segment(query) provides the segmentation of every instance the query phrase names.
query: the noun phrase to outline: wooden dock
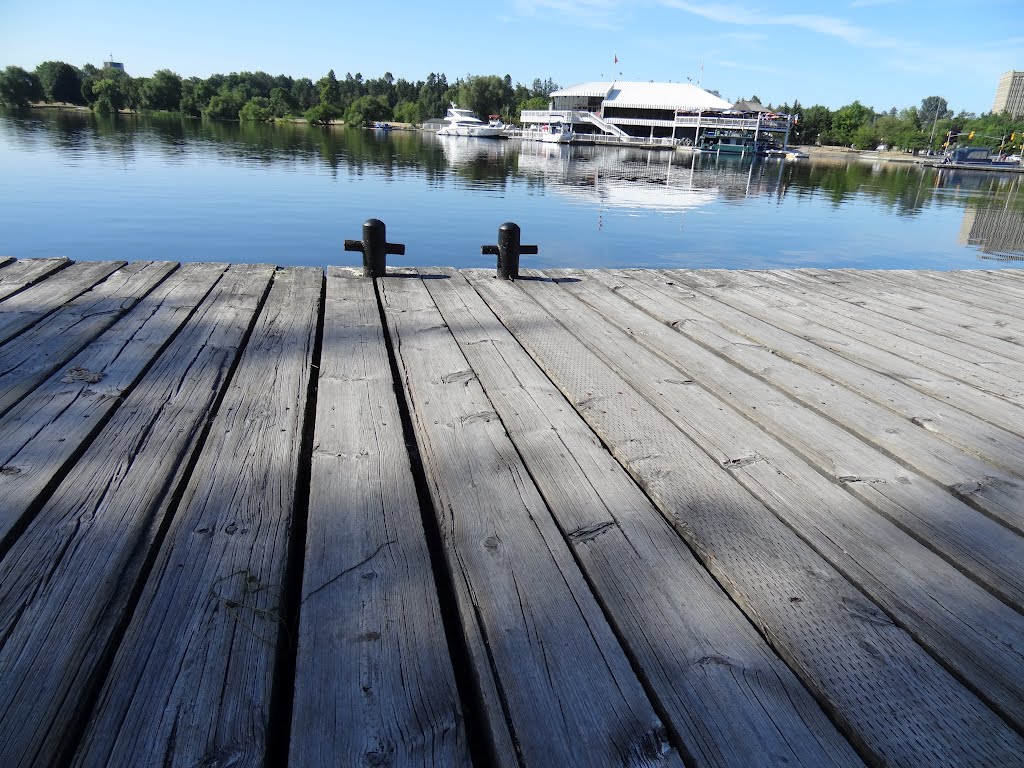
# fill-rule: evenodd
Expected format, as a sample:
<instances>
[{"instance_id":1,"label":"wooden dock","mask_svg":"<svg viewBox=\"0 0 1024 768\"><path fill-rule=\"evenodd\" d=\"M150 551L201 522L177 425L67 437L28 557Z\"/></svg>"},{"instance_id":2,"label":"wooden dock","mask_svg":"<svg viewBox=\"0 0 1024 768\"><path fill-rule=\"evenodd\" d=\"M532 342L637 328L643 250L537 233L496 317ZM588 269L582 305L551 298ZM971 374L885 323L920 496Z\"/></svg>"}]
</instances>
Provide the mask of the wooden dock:
<instances>
[{"instance_id":1,"label":"wooden dock","mask_svg":"<svg viewBox=\"0 0 1024 768\"><path fill-rule=\"evenodd\" d=\"M1013 270L953 272L620 270L527 272L513 284L482 270L403 269L375 282L349 270L243 265L0 260L0 765L13 766L807 766L1023 766L1024 739L1024 274Z\"/></svg>"}]
</instances>

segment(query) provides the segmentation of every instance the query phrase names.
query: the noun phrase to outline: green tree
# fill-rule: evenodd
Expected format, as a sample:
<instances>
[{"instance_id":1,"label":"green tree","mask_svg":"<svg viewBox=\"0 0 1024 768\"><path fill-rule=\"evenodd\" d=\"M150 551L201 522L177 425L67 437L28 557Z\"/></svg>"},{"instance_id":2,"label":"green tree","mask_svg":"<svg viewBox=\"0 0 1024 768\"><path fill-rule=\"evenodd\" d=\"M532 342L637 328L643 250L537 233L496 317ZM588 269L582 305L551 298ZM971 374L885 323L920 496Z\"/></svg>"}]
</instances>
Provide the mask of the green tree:
<instances>
[{"instance_id":1,"label":"green tree","mask_svg":"<svg viewBox=\"0 0 1024 768\"><path fill-rule=\"evenodd\" d=\"M535 96L518 103L518 110L521 112L525 110L547 110L550 103L550 98L543 96Z\"/></svg>"},{"instance_id":2,"label":"green tree","mask_svg":"<svg viewBox=\"0 0 1024 768\"><path fill-rule=\"evenodd\" d=\"M922 99L921 106L918 110L918 119L920 125L930 131L933 124L937 119L949 118L953 117L953 112L949 110L947 100L938 96L930 96Z\"/></svg>"},{"instance_id":3,"label":"green tree","mask_svg":"<svg viewBox=\"0 0 1024 768\"><path fill-rule=\"evenodd\" d=\"M356 100L345 113L345 123L351 125L369 125L376 121L384 121L392 119L392 111L383 97L363 96Z\"/></svg>"},{"instance_id":4,"label":"green tree","mask_svg":"<svg viewBox=\"0 0 1024 768\"><path fill-rule=\"evenodd\" d=\"M870 124L874 117L874 110L863 105L858 100L839 109L832 115L832 126L828 134L831 143L844 146L848 146L854 143L854 137L858 129L865 125Z\"/></svg>"},{"instance_id":5,"label":"green tree","mask_svg":"<svg viewBox=\"0 0 1024 768\"><path fill-rule=\"evenodd\" d=\"M317 102L317 95L315 87L312 81L308 77L295 80L290 90L291 96L296 109L303 112L315 106Z\"/></svg>"},{"instance_id":6,"label":"green tree","mask_svg":"<svg viewBox=\"0 0 1024 768\"><path fill-rule=\"evenodd\" d=\"M150 78L140 77L134 78L127 76L121 82L121 86L126 98L126 106L133 111L138 111L147 107L145 95L145 90Z\"/></svg>"},{"instance_id":7,"label":"green tree","mask_svg":"<svg viewBox=\"0 0 1024 768\"><path fill-rule=\"evenodd\" d=\"M304 116L309 123L327 125L333 121L341 118L342 113L338 107L331 105L317 104L304 112Z\"/></svg>"},{"instance_id":8,"label":"green tree","mask_svg":"<svg viewBox=\"0 0 1024 768\"><path fill-rule=\"evenodd\" d=\"M800 115L798 123L794 126L793 137L794 142L802 144L814 144L819 142L823 136L827 136L832 126L832 112L826 107L819 105L815 105L804 110Z\"/></svg>"},{"instance_id":9,"label":"green tree","mask_svg":"<svg viewBox=\"0 0 1024 768\"><path fill-rule=\"evenodd\" d=\"M62 61L46 61L37 66L35 72L40 81L43 90L45 101L53 103L62 103L83 104L84 100L81 91L82 82L80 73L76 68Z\"/></svg>"},{"instance_id":10,"label":"green tree","mask_svg":"<svg viewBox=\"0 0 1024 768\"><path fill-rule=\"evenodd\" d=\"M210 100L216 93L216 89L206 81L196 77L192 77L182 82L182 88L179 109L182 114L193 117L199 117Z\"/></svg>"},{"instance_id":11,"label":"green tree","mask_svg":"<svg viewBox=\"0 0 1024 768\"><path fill-rule=\"evenodd\" d=\"M386 72L382 77L366 81L366 89L367 95L381 98L390 106L395 103L394 96L394 78L391 72Z\"/></svg>"},{"instance_id":12,"label":"green tree","mask_svg":"<svg viewBox=\"0 0 1024 768\"><path fill-rule=\"evenodd\" d=\"M259 122L265 122L271 120L273 116L270 106L270 99L257 96L250 99L240 110L238 116L240 121Z\"/></svg>"},{"instance_id":13,"label":"green tree","mask_svg":"<svg viewBox=\"0 0 1024 768\"><path fill-rule=\"evenodd\" d=\"M296 105L293 99L290 91L282 87L276 87L272 89L269 99L269 107L271 114L275 117L283 118L294 113L296 109Z\"/></svg>"},{"instance_id":14,"label":"green tree","mask_svg":"<svg viewBox=\"0 0 1024 768\"><path fill-rule=\"evenodd\" d=\"M30 102L43 100L44 96L43 89L38 76L17 66L8 66L0 75L0 102L9 107L20 110L28 107Z\"/></svg>"},{"instance_id":15,"label":"green tree","mask_svg":"<svg viewBox=\"0 0 1024 768\"><path fill-rule=\"evenodd\" d=\"M95 98L92 104L93 110L100 114L107 114L116 113L127 105L127 95L122 87L122 83L114 79L105 77L93 82L92 88Z\"/></svg>"},{"instance_id":16,"label":"green tree","mask_svg":"<svg viewBox=\"0 0 1024 768\"><path fill-rule=\"evenodd\" d=\"M316 86L316 90L320 105L325 106L339 108L341 99L339 85L333 69L328 72L326 76L317 81Z\"/></svg>"},{"instance_id":17,"label":"green tree","mask_svg":"<svg viewBox=\"0 0 1024 768\"><path fill-rule=\"evenodd\" d=\"M471 76L458 85L456 100L460 107L471 109L482 119L491 114L500 114L509 119L511 118L513 90L510 81L495 75Z\"/></svg>"},{"instance_id":18,"label":"green tree","mask_svg":"<svg viewBox=\"0 0 1024 768\"><path fill-rule=\"evenodd\" d=\"M863 124L854 131L852 142L855 147L862 150L869 149L874 149L880 145L881 139L879 132L876 127L870 124Z\"/></svg>"},{"instance_id":19,"label":"green tree","mask_svg":"<svg viewBox=\"0 0 1024 768\"><path fill-rule=\"evenodd\" d=\"M417 101L421 118L425 120L434 117L443 117L447 108L447 102L443 99L449 88L446 78L444 74L438 75L432 72L420 87Z\"/></svg>"},{"instance_id":20,"label":"green tree","mask_svg":"<svg viewBox=\"0 0 1024 768\"><path fill-rule=\"evenodd\" d=\"M393 116L395 121L404 123L417 124L421 122L421 117L418 104L414 101L405 100L398 103L393 110Z\"/></svg>"},{"instance_id":21,"label":"green tree","mask_svg":"<svg viewBox=\"0 0 1024 768\"><path fill-rule=\"evenodd\" d=\"M102 77L101 71L93 65L88 63L82 66L80 73L81 79L81 86L80 91L83 104L90 105L95 101L96 97L93 88L93 84Z\"/></svg>"},{"instance_id":22,"label":"green tree","mask_svg":"<svg viewBox=\"0 0 1024 768\"><path fill-rule=\"evenodd\" d=\"M201 111L203 119L226 120L238 120L240 111L247 101L243 91L233 89L225 82Z\"/></svg>"},{"instance_id":23,"label":"green tree","mask_svg":"<svg viewBox=\"0 0 1024 768\"><path fill-rule=\"evenodd\" d=\"M181 105L183 90L183 83L180 76L170 70L164 69L155 72L152 77L147 79L142 89L145 105L149 109L167 111L178 111Z\"/></svg>"},{"instance_id":24,"label":"green tree","mask_svg":"<svg viewBox=\"0 0 1024 768\"><path fill-rule=\"evenodd\" d=\"M361 96L368 95L367 86L363 79L362 74L357 72L356 74L346 73L344 80L338 83L338 100L336 104L343 112Z\"/></svg>"},{"instance_id":25,"label":"green tree","mask_svg":"<svg viewBox=\"0 0 1024 768\"><path fill-rule=\"evenodd\" d=\"M553 79L549 78L543 80L539 78L535 78L532 83L530 97L543 97L547 102L550 93L559 90L559 86Z\"/></svg>"}]
</instances>

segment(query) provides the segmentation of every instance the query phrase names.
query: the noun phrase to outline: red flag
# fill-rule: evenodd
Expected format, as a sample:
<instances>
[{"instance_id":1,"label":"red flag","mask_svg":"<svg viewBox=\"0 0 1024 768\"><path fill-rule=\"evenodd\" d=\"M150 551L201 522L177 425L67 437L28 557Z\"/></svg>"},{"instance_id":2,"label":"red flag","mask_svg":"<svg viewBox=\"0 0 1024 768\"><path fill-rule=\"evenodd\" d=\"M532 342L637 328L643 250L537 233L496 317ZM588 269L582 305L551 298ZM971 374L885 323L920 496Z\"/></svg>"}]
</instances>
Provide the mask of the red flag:
<instances>
[{"instance_id":1,"label":"red flag","mask_svg":"<svg viewBox=\"0 0 1024 768\"><path fill-rule=\"evenodd\" d=\"M614 54L614 63L616 63L617 65L618 61L617 54Z\"/></svg>"}]
</instances>

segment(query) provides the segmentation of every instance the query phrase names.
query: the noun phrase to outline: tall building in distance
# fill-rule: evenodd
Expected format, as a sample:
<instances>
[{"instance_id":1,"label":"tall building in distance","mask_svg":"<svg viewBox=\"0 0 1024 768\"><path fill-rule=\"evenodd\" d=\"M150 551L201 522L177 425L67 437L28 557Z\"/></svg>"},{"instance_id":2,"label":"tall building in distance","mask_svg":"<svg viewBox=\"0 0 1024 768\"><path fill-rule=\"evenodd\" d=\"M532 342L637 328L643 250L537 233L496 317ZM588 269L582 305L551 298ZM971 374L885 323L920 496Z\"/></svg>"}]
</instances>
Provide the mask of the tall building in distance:
<instances>
[{"instance_id":1,"label":"tall building in distance","mask_svg":"<svg viewBox=\"0 0 1024 768\"><path fill-rule=\"evenodd\" d=\"M996 113L1008 112L1014 118L1024 115L1024 71L1008 71L1002 75L998 84L992 111Z\"/></svg>"},{"instance_id":2,"label":"tall building in distance","mask_svg":"<svg viewBox=\"0 0 1024 768\"><path fill-rule=\"evenodd\" d=\"M111 54L108 60L103 62L103 68L110 68L118 70L124 72L124 64L113 60L113 54Z\"/></svg>"}]
</instances>

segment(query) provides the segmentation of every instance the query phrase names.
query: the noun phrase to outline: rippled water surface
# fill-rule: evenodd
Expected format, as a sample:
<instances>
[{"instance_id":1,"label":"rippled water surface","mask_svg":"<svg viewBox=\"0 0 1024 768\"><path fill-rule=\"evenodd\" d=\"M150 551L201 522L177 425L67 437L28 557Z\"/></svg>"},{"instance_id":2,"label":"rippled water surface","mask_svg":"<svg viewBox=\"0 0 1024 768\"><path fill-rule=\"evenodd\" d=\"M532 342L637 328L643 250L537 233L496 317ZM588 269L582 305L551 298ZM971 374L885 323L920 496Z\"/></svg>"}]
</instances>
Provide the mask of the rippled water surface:
<instances>
[{"instance_id":1,"label":"rippled water surface","mask_svg":"<svg viewBox=\"0 0 1024 768\"><path fill-rule=\"evenodd\" d=\"M360 237L362 221L373 216L386 221L390 240L406 244L406 254L390 263L416 265L493 266L494 257L480 255L480 244L495 242L498 224L512 219L522 227L524 242L539 244L540 255L524 258L524 266L762 268L799 266L951 269L1018 265L1024 257L1024 176L1004 173L953 172L900 163L828 162L722 159L667 151L594 147L564 147L507 141L443 138L421 133L215 123L173 118L97 118L87 113L0 116L0 254L22 258L61 255L77 259L172 259L311 265L357 264L361 256L342 251L343 239Z\"/></svg>"}]
</instances>

